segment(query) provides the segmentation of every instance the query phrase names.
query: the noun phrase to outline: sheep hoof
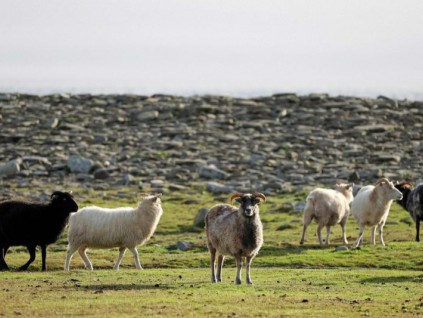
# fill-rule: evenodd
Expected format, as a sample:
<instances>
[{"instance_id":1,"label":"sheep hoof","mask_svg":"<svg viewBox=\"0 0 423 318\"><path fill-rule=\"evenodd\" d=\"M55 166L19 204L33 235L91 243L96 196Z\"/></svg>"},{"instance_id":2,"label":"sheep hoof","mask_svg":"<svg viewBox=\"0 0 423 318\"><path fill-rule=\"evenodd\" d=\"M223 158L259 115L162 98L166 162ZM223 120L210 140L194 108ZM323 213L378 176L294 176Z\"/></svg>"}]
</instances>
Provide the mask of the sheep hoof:
<instances>
[{"instance_id":1,"label":"sheep hoof","mask_svg":"<svg viewBox=\"0 0 423 318\"><path fill-rule=\"evenodd\" d=\"M1 268L0 266L0 271L8 271L9 270L8 266L2 266Z\"/></svg>"},{"instance_id":2,"label":"sheep hoof","mask_svg":"<svg viewBox=\"0 0 423 318\"><path fill-rule=\"evenodd\" d=\"M304 243L304 241L300 241L300 245L303 245Z\"/></svg>"},{"instance_id":3,"label":"sheep hoof","mask_svg":"<svg viewBox=\"0 0 423 318\"><path fill-rule=\"evenodd\" d=\"M240 285L242 283L240 279L236 279L235 284Z\"/></svg>"}]
</instances>

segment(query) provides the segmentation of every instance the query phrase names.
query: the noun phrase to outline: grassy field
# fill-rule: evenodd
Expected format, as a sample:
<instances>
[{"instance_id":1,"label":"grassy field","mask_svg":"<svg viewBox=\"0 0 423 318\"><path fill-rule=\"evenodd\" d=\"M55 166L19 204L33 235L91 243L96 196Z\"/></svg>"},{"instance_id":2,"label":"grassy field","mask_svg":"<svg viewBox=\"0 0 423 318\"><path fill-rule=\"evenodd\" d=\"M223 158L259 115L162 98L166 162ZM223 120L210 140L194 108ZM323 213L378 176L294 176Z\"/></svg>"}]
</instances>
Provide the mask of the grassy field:
<instances>
[{"instance_id":1,"label":"grassy field","mask_svg":"<svg viewBox=\"0 0 423 318\"><path fill-rule=\"evenodd\" d=\"M260 253L253 262L252 276L254 286L234 286L235 271L233 259L227 258L223 272L224 283L210 284L209 259L205 241L204 230L193 228L193 220L199 209L226 200L226 196L215 197L201 189L193 188L189 193L170 193L163 196L164 215L153 238L146 245L138 249L144 271L135 271L132 255L127 253L118 272L111 269L118 254L117 250L90 250L88 254L95 268L93 272L84 271L82 261L76 253L72 261L70 274L63 271L66 247L66 236L49 247L47 258L48 273L40 272L41 262L39 253L29 272L17 272L16 268L24 263L29 257L24 247L13 247L6 257L12 271L0 273L0 316L48 317L67 316L101 316L114 317L137 316L159 316L292 317L309 316L313 317L404 316L423 316L423 247L414 241L415 229L408 214L397 205L393 205L385 230L386 247L370 245L370 230L366 229L363 248L335 251L336 247L342 245L340 227L333 228L330 246L319 247L313 224L309 227L305 245L299 245L302 228L302 214L290 211L285 213L284 202L296 203L304 201L305 193L269 197L267 202L261 206L261 215L265 229L265 243ZM90 200L78 201L81 207L93 204L107 206L134 205L138 198L129 190L89 192ZM352 217L347 226L348 239L351 246L359 231ZM181 251L175 248L178 241L192 242L193 250Z\"/></svg>"}]
</instances>

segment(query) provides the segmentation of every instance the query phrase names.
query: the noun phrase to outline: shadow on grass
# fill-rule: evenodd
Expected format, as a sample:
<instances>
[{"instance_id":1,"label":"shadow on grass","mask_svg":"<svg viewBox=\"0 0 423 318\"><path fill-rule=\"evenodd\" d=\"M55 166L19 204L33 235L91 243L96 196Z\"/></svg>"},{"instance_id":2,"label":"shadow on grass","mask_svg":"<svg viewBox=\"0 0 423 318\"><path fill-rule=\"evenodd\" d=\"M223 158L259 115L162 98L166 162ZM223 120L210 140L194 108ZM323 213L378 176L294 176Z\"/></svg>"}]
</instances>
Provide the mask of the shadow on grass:
<instances>
[{"instance_id":1,"label":"shadow on grass","mask_svg":"<svg viewBox=\"0 0 423 318\"><path fill-rule=\"evenodd\" d=\"M106 291L117 291L140 290L165 290L174 289L177 287L167 284L138 284L133 283L129 284L115 284L93 285L89 285L69 287L66 288L83 289L89 291L94 291L100 293Z\"/></svg>"},{"instance_id":2,"label":"shadow on grass","mask_svg":"<svg viewBox=\"0 0 423 318\"><path fill-rule=\"evenodd\" d=\"M414 282L423 283L423 273L422 275L416 276L401 276L381 277L374 277L363 279L362 278L361 283L369 283L378 284L391 283L395 283Z\"/></svg>"},{"instance_id":3,"label":"shadow on grass","mask_svg":"<svg viewBox=\"0 0 423 318\"><path fill-rule=\"evenodd\" d=\"M279 246L263 246L260 252L261 255L270 256L285 256L295 254L305 254L309 250L333 250L340 245L339 244L319 245L320 244L312 245L314 244L308 245L297 245L286 243Z\"/></svg>"}]
</instances>

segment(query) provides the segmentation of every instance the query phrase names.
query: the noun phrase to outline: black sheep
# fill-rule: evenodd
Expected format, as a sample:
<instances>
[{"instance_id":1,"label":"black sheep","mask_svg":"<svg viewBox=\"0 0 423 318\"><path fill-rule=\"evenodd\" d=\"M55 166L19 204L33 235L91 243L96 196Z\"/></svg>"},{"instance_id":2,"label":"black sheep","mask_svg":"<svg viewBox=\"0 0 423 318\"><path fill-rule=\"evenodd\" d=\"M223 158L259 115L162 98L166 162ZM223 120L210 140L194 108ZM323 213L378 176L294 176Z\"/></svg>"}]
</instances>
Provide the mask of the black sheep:
<instances>
[{"instance_id":1,"label":"black sheep","mask_svg":"<svg viewBox=\"0 0 423 318\"><path fill-rule=\"evenodd\" d=\"M420 240L420 223L423 219L423 184L418 185L415 189L412 189L413 185L409 182L396 183L395 187L401 192L402 192L403 196L402 200L396 201L407 211L408 211L415 222L416 226L416 241L419 242Z\"/></svg>"},{"instance_id":2,"label":"black sheep","mask_svg":"<svg viewBox=\"0 0 423 318\"><path fill-rule=\"evenodd\" d=\"M78 206L73 199L71 194L67 192L54 191L51 196L51 201L48 203L35 203L11 200L0 203L0 270L4 271L9 269L5 261L6 252L10 246L26 246L30 255L29 261L18 269L22 270L26 270L35 259L36 251L36 246L40 246L42 253L42 271L46 271L46 249L48 245L57 241L68 221L70 213L78 211Z\"/></svg>"}]
</instances>

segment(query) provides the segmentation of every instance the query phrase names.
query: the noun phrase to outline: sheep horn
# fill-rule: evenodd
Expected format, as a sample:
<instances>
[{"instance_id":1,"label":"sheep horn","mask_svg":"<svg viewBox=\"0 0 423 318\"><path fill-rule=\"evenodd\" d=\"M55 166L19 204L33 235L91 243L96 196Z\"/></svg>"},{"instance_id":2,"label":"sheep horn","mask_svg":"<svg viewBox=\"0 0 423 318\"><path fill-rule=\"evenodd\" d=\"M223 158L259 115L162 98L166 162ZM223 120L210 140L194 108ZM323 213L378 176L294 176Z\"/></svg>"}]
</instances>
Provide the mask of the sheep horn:
<instances>
[{"instance_id":1,"label":"sheep horn","mask_svg":"<svg viewBox=\"0 0 423 318\"><path fill-rule=\"evenodd\" d=\"M59 195L63 193L60 191L54 191L51 195L51 200L55 195Z\"/></svg>"},{"instance_id":2,"label":"sheep horn","mask_svg":"<svg viewBox=\"0 0 423 318\"><path fill-rule=\"evenodd\" d=\"M253 194L254 196L260 198L265 202L266 200L266 198L264 194L256 192L256 193Z\"/></svg>"},{"instance_id":3,"label":"sheep horn","mask_svg":"<svg viewBox=\"0 0 423 318\"><path fill-rule=\"evenodd\" d=\"M386 178L382 178L378 180L377 180L375 184L376 185L377 185L384 182L389 183L389 180Z\"/></svg>"},{"instance_id":4,"label":"sheep horn","mask_svg":"<svg viewBox=\"0 0 423 318\"><path fill-rule=\"evenodd\" d=\"M230 202L231 202L236 198L240 197L245 194L241 193L242 192L236 192L238 193L234 193L230 198Z\"/></svg>"},{"instance_id":5,"label":"sheep horn","mask_svg":"<svg viewBox=\"0 0 423 318\"><path fill-rule=\"evenodd\" d=\"M403 186L407 186L411 187L415 186L410 182L405 182L407 181L399 183Z\"/></svg>"}]
</instances>

